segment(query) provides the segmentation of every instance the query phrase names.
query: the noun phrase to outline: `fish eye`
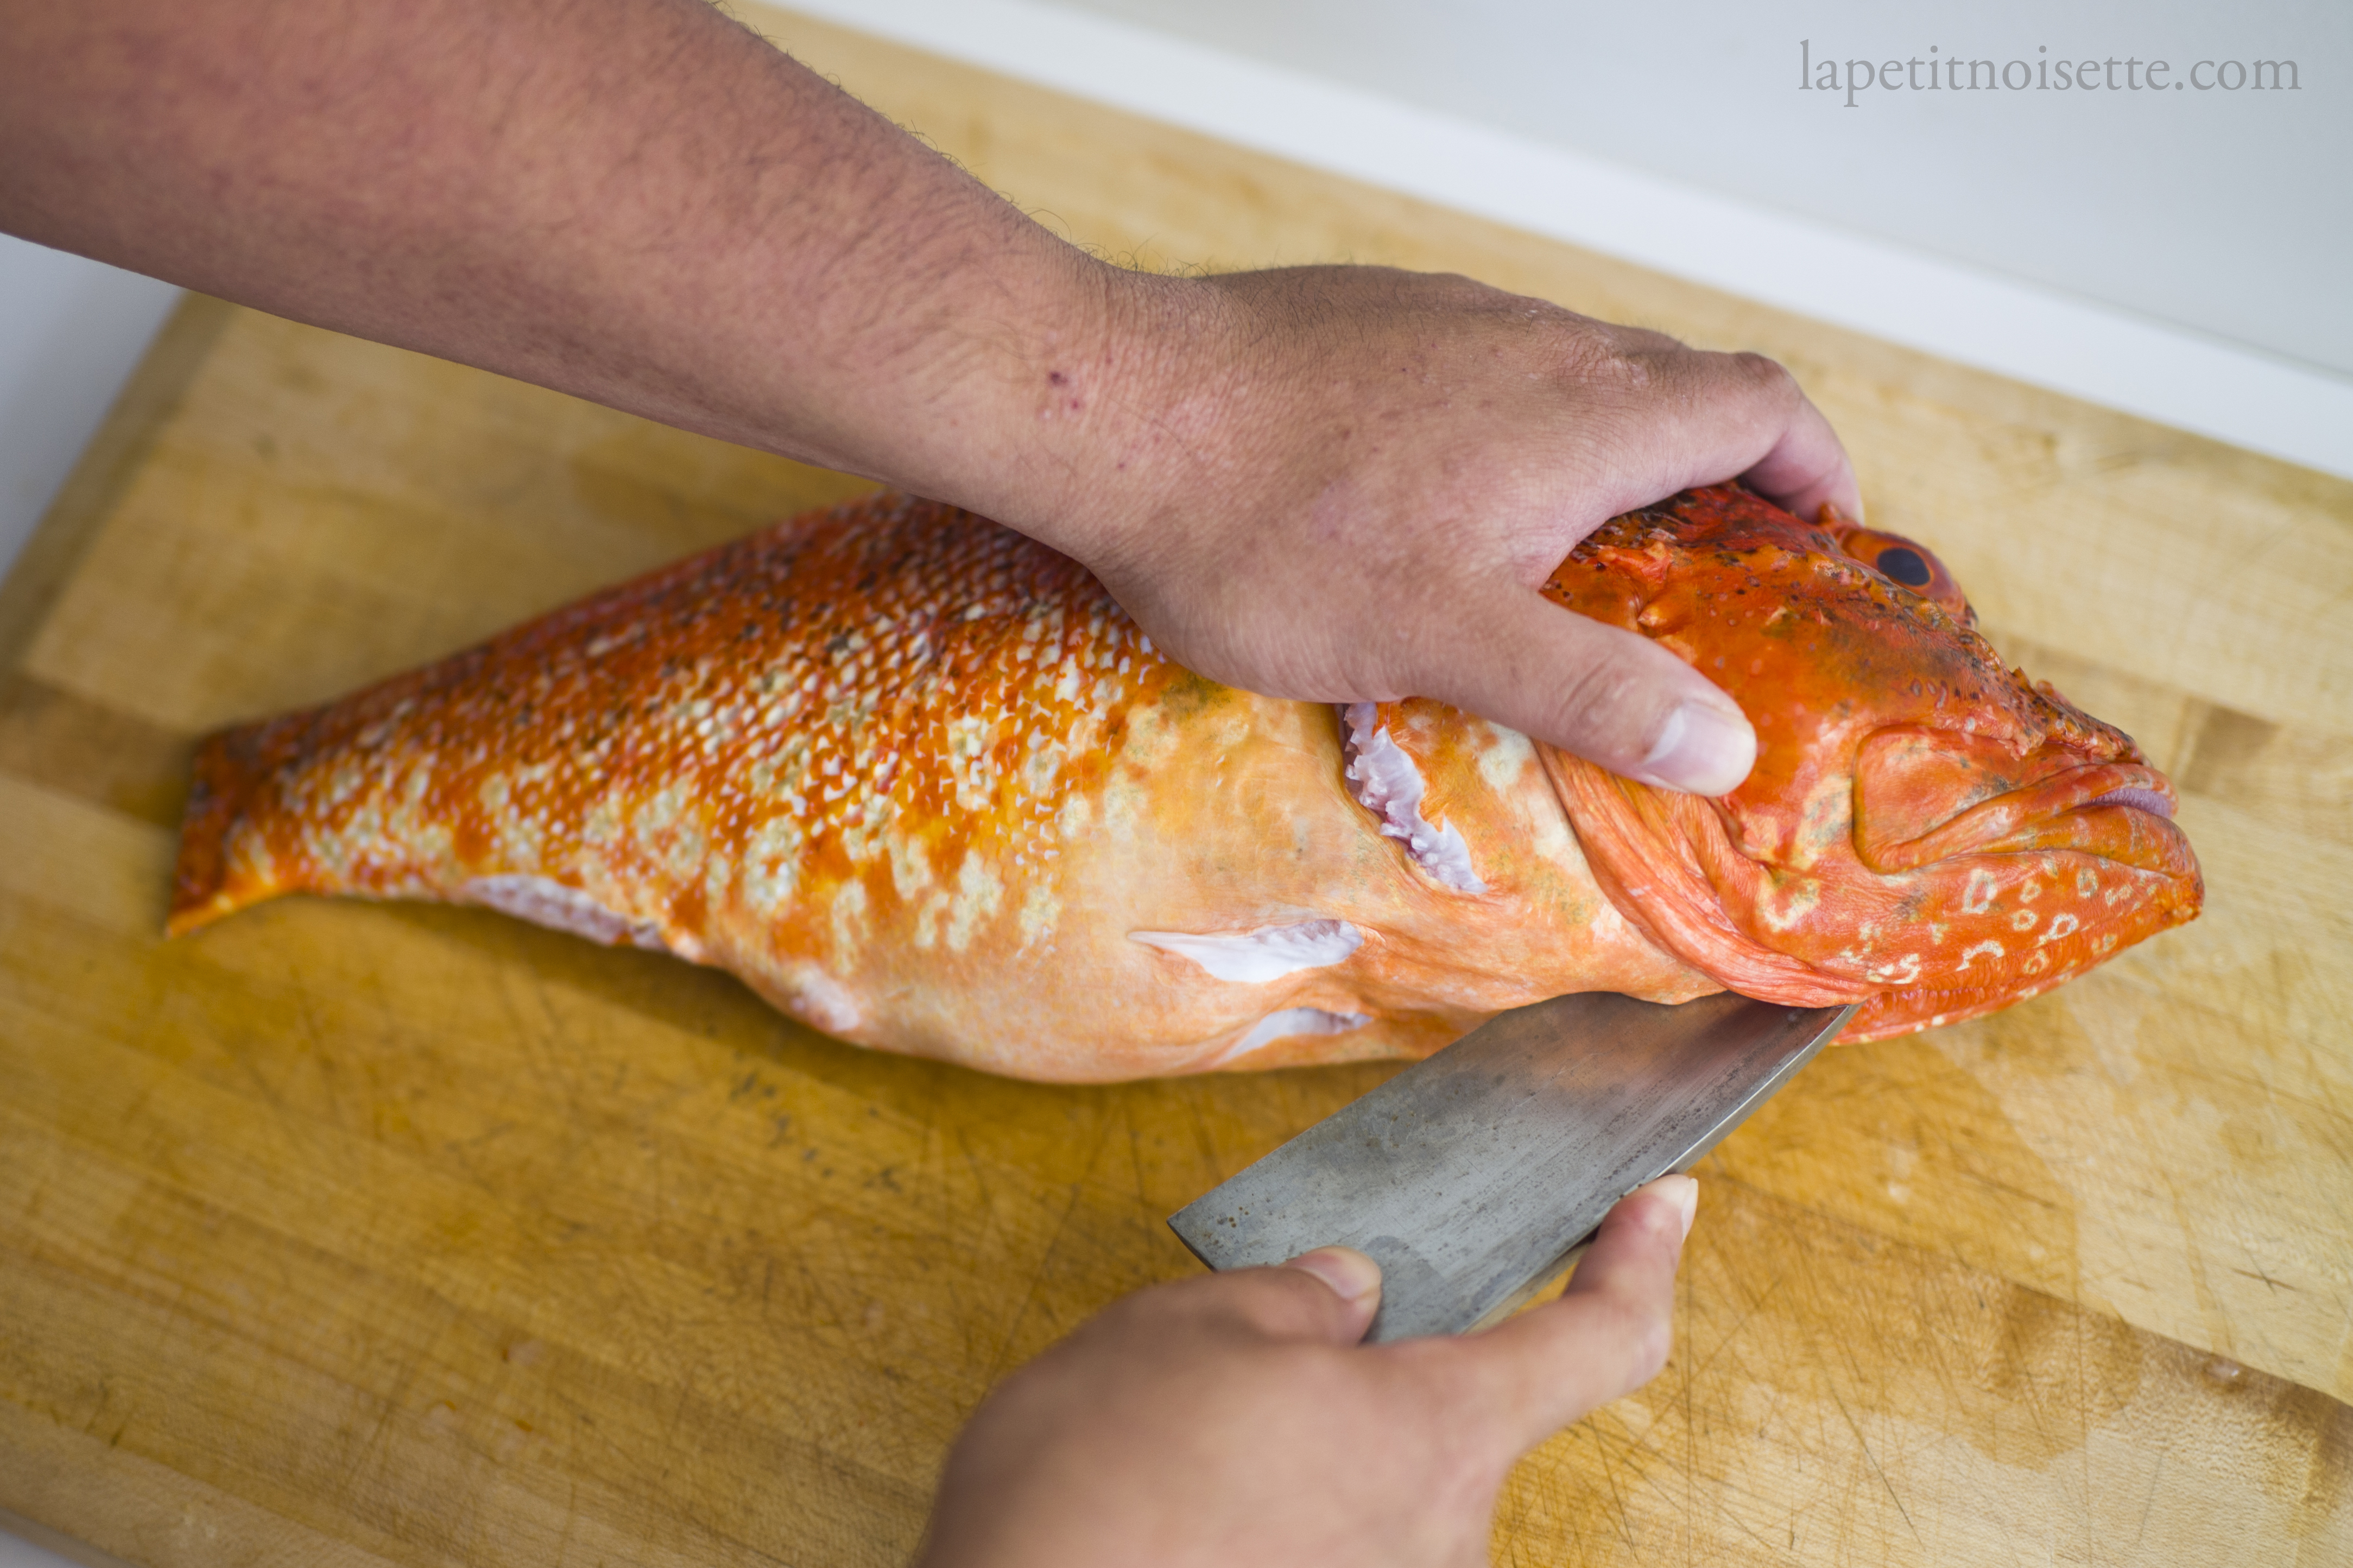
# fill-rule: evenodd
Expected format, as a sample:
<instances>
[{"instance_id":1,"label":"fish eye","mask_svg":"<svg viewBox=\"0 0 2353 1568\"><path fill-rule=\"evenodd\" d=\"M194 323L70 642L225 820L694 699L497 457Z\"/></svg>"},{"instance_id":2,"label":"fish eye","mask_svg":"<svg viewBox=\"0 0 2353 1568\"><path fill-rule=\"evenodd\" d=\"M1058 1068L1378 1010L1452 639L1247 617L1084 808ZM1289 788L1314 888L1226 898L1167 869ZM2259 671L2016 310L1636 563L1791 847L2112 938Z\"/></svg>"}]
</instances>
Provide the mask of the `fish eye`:
<instances>
[{"instance_id":1,"label":"fish eye","mask_svg":"<svg viewBox=\"0 0 2353 1568\"><path fill-rule=\"evenodd\" d=\"M1915 589L1924 589L1932 582L1933 574L1926 562L1917 551L1898 545L1889 547L1881 552L1874 563L1877 570L1894 582Z\"/></svg>"},{"instance_id":2,"label":"fish eye","mask_svg":"<svg viewBox=\"0 0 2353 1568\"><path fill-rule=\"evenodd\" d=\"M1833 512L1823 525L1844 554L1874 569L1883 577L1936 603L1968 625L1975 625L1976 616L1961 589L1931 550L1904 536L1870 530L1854 525Z\"/></svg>"}]
</instances>

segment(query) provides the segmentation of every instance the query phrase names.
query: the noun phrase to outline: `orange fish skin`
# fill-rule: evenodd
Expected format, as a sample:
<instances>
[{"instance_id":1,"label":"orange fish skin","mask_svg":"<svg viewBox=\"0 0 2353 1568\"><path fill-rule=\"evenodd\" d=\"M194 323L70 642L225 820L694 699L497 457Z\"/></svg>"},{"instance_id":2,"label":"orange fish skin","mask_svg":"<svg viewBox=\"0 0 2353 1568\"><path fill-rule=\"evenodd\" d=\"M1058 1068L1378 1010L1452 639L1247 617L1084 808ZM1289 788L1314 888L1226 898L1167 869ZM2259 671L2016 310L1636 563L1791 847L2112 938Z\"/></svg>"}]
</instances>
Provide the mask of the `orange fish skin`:
<instances>
[{"instance_id":1,"label":"orange fish skin","mask_svg":"<svg viewBox=\"0 0 2353 1568\"><path fill-rule=\"evenodd\" d=\"M480 647L321 708L220 732L202 747L169 928L185 933L258 900L294 891L485 903L604 941L655 946L734 972L785 1011L844 1039L1032 1079L1082 1081L1431 1052L1496 1011L1567 991L1604 988L1673 1001L1720 988L1621 916L1587 865L1535 748L1521 736L1433 704L1407 724L1441 825L1465 836L1482 893L1441 885L1348 793L1340 721L1328 705L1267 700L1198 679L1161 655L1082 567L1007 530L943 505L886 496L786 523L522 626ZM1196 958L1130 933L1228 939L1272 927L1321 931L1336 921L1356 935L1354 950L1264 979L1219 978ZM1322 1032L1253 1033L1304 1011Z\"/></svg>"},{"instance_id":2,"label":"orange fish skin","mask_svg":"<svg viewBox=\"0 0 2353 1568\"><path fill-rule=\"evenodd\" d=\"M1725 688L1756 724L1760 755L1751 776L1723 800L1702 801L1617 778L1571 755L1540 748L1597 873L1620 908L1662 946L1743 993L1793 1004L1863 1003L1843 1040L1875 1039L1976 1016L2031 996L2200 911L2203 886L2194 854L2170 816L2174 790L2128 737L2008 666L1981 637L1943 564L1912 541L1860 531L1833 514L1813 527L1728 485L1698 491L1613 521L1580 544L1546 588L1558 604L1656 639ZM1875 560L1893 545L1922 556L1927 580L1917 593L1846 553L1851 543Z\"/></svg>"}]
</instances>

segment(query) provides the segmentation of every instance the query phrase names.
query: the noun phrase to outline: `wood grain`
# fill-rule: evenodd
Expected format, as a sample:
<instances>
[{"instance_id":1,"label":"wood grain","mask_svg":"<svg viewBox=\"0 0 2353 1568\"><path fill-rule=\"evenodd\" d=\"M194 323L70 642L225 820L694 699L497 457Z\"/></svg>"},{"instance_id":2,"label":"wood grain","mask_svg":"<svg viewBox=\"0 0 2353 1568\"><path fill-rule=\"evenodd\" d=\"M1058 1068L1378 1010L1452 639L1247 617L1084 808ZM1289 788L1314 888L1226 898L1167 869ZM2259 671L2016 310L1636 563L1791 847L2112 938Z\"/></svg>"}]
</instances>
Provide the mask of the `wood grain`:
<instances>
[{"instance_id":1,"label":"wood grain","mask_svg":"<svg viewBox=\"0 0 2353 1568\"><path fill-rule=\"evenodd\" d=\"M0 596L0 1507L135 1563L885 1563L911 1550L944 1445L989 1384L1119 1292L1193 1268L1161 1216L1388 1071L1367 1067L1086 1089L1014 1084L843 1047L786 1023L725 978L649 954L607 952L478 911L284 901L168 946L157 940L185 756L205 727L335 693L762 521L851 493L858 484L448 365L196 300L176 319ZM1495 1554L1508 1563L2345 1563L2353 1550L2353 486L1550 243L771 12L770 32L1086 244L1153 268L1352 259L1455 269L1707 344L1762 348L1795 368L1856 452L1875 522L1930 540L1956 567L2006 651L2137 734L2177 779L2211 888L2206 918L2057 993L1982 1023L1826 1056L1709 1162L1669 1372L1529 1458L1497 1517Z\"/></svg>"}]
</instances>

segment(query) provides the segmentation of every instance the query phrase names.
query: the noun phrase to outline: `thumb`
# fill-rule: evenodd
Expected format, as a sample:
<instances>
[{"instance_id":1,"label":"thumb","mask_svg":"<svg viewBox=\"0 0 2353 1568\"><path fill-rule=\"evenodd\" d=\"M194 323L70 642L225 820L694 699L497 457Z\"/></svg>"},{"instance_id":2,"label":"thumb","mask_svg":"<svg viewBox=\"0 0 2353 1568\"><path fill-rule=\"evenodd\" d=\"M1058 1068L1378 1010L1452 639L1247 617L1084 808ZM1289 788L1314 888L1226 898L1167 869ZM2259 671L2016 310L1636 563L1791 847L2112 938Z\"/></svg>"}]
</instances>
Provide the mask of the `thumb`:
<instances>
[{"instance_id":1,"label":"thumb","mask_svg":"<svg viewBox=\"0 0 2353 1568\"><path fill-rule=\"evenodd\" d=\"M1380 1300L1383 1273L1377 1261L1366 1253L1343 1246L1326 1246L1294 1258L1283 1266L1284 1269L1306 1273L1322 1282L1334 1297L1336 1310L1330 1310L1321 1325L1334 1343L1356 1344L1370 1327Z\"/></svg>"},{"instance_id":2,"label":"thumb","mask_svg":"<svg viewBox=\"0 0 2353 1568\"><path fill-rule=\"evenodd\" d=\"M1641 1187L1609 1211L1561 1298L1458 1343L1476 1363L1476 1375L1503 1418L1497 1429L1515 1457L1598 1407L1642 1385L1662 1370L1671 1345L1674 1275L1697 1199L1697 1183L1688 1175L1668 1175Z\"/></svg>"},{"instance_id":3,"label":"thumb","mask_svg":"<svg viewBox=\"0 0 2353 1568\"><path fill-rule=\"evenodd\" d=\"M1368 1329L1380 1300L1381 1270L1377 1261L1356 1249L1335 1246L1318 1248L1277 1266L1250 1268L1202 1276L1153 1288L1115 1305L1104 1316L1143 1312L1156 1321L1158 1331L1175 1331L1183 1323L1269 1340L1313 1341L1343 1345L1357 1343Z\"/></svg>"},{"instance_id":4,"label":"thumb","mask_svg":"<svg viewBox=\"0 0 2353 1568\"><path fill-rule=\"evenodd\" d=\"M1638 635L1592 620L1516 585L1489 612L1472 619L1449 646L1450 664L1421 688L1426 693L1642 782L1707 796L1727 794L1747 775L1756 757L1755 731L1733 698L1675 656Z\"/></svg>"}]
</instances>

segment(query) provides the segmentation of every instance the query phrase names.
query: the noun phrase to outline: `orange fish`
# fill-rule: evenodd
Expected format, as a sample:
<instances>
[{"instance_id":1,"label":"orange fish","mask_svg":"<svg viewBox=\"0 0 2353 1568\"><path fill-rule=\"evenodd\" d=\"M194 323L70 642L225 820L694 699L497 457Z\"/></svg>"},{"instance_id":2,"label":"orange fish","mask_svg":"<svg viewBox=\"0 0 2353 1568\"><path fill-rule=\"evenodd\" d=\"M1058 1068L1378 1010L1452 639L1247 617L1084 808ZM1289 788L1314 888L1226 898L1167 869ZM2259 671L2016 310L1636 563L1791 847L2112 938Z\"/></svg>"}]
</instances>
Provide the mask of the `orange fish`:
<instances>
[{"instance_id":1,"label":"orange fish","mask_svg":"<svg viewBox=\"0 0 2353 1568\"><path fill-rule=\"evenodd\" d=\"M1812 526L1728 485L1692 492L1605 524L1565 561L1545 591L1564 606L1653 637L1738 700L1760 738L1756 772L1721 800L1654 790L1433 700L1333 706L1264 698L1205 680L1162 655L1082 567L1019 535L947 506L890 494L777 525L323 707L216 733L201 747L169 928L182 934L255 901L292 891L472 902L606 942L651 947L733 971L784 1011L843 1039L1031 1079L1082 1081L1430 1053L1499 1010L1580 989L1677 1001L1727 988L1788 1004L1864 1003L1846 1038L1874 1039L2006 1006L2198 912L2203 889L2165 781L2126 737L2002 664L1929 551L1826 517Z\"/></svg>"}]
</instances>

